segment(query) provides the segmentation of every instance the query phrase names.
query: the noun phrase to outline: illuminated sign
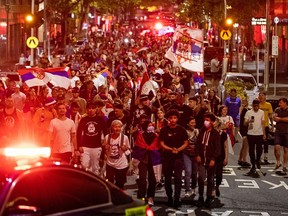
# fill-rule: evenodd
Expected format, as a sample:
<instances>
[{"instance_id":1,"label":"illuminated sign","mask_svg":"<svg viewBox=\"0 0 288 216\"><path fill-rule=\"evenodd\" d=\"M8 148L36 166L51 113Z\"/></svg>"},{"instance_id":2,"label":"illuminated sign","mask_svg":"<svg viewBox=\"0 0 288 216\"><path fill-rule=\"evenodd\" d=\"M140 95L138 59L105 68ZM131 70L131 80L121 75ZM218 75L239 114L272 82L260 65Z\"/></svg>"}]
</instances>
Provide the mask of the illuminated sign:
<instances>
[{"instance_id":1,"label":"illuminated sign","mask_svg":"<svg viewBox=\"0 0 288 216\"><path fill-rule=\"evenodd\" d=\"M288 17L281 17L277 16L272 19L273 23L273 25L277 24L278 25L288 25Z\"/></svg>"},{"instance_id":2,"label":"illuminated sign","mask_svg":"<svg viewBox=\"0 0 288 216\"><path fill-rule=\"evenodd\" d=\"M251 24L254 25L266 25L266 18L257 18L253 17L251 21Z\"/></svg>"}]
</instances>

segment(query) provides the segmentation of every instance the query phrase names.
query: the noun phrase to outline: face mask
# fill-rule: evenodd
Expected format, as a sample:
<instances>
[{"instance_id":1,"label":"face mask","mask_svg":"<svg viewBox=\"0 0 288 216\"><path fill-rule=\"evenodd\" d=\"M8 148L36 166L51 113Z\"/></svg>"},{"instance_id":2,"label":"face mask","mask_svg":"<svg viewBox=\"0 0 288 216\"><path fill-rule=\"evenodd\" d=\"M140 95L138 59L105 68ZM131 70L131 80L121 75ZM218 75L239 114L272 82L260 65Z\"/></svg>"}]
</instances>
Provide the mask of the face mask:
<instances>
[{"instance_id":1,"label":"face mask","mask_svg":"<svg viewBox=\"0 0 288 216\"><path fill-rule=\"evenodd\" d=\"M148 126L147 129L147 133L154 133L155 129L154 126Z\"/></svg>"},{"instance_id":2,"label":"face mask","mask_svg":"<svg viewBox=\"0 0 288 216\"><path fill-rule=\"evenodd\" d=\"M204 126L207 128L211 127L210 126L210 122L206 120L204 122Z\"/></svg>"}]
</instances>

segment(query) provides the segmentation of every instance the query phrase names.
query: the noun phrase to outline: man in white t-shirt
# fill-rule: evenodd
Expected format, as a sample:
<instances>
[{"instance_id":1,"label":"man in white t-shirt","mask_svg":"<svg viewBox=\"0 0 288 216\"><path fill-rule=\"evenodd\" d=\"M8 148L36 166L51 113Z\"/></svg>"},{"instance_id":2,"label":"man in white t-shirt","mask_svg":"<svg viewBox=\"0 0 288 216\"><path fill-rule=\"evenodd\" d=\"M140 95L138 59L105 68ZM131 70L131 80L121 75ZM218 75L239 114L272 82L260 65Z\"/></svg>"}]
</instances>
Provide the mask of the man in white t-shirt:
<instances>
[{"instance_id":1,"label":"man in white t-shirt","mask_svg":"<svg viewBox=\"0 0 288 216\"><path fill-rule=\"evenodd\" d=\"M15 87L14 93L12 95L13 101L14 99L14 104L15 108L21 111L23 111L23 109L26 99L26 95L22 92L20 90L20 86L17 84Z\"/></svg>"},{"instance_id":2,"label":"man in white t-shirt","mask_svg":"<svg viewBox=\"0 0 288 216\"><path fill-rule=\"evenodd\" d=\"M50 137L51 149L51 157L53 158L57 158L69 163L71 160L74 150L76 155L77 153L76 132L75 123L70 119L66 117L66 111L67 113L66 105L63 103L58 103L56 108L57 112L57 118L52 119L49 126Z\"/></svg>"},{"instance_id":3,"label":"man in white t-shirt","mask_svg":"<svg viewBox=\"0 0 288 216\"><path fill-rule=\"evenodd\" d=\"M263 140L266 140L265 127L264 111L260 109L259 108L259 100L253 100L252 104L253 108L253 109L247 111L244 118L244 125L248 125L248 129L247 136L249 147L249 154L251 162L252 167L250 171L246 174L244 175L250 176L254 178L260 178L259 173L255 170L261 168L260 163L261 156L262 152L262 146ZM255 146L256 148L256 157L255 154Z\"/></svg>"}]
</instances>

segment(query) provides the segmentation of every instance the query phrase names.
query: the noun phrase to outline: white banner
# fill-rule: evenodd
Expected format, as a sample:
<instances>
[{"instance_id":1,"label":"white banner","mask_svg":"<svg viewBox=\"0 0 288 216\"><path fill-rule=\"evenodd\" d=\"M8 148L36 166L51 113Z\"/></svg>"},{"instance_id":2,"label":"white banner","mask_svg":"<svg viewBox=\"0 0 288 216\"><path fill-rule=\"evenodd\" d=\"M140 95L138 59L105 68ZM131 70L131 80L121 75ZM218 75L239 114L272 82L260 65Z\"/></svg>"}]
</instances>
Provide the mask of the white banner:
<instances>
[{"instance_id":1,"label":"white banner","mask_svg":"<svg viewBox=\"0 0 288 216\"><path fill-rule=\"evenodd\" d=\"M198 29L193 29L189 27L177 27L174 34L173 38L173 42L172 46L168 50L165 55L165 57L177 64L180 64L184 68L191 71L198 72L204 72L203 63L203 34L202 30Z\"/></svg>"}]
</instances>

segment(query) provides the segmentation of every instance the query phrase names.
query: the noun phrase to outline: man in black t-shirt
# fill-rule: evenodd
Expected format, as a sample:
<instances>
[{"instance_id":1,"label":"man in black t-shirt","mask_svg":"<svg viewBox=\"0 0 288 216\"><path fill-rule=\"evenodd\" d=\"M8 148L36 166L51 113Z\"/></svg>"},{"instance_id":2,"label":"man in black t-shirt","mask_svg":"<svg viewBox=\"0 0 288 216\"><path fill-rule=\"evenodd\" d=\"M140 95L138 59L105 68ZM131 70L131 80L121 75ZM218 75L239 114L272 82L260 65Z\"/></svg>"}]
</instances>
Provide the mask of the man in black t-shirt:
<instances>
[{"instance_id":1,"label":"man in black t-shirt","mask_svg":"<svg viewBox=\"0 0 288 216\"><path fill-rule=\"evenodd\" d=\"M182 180L181 182L182 176L182 172L184 167L183 156L183 150L187 147L188 143L188 136L186 130L181 126L177 124L179 117L179 112L176 110L170 110L167 114L168 122L169 122L167 126L162 128L159 136L160 144L163 149L163 162L162 160L163 167L163 171L165 179L165 186L166 194L168 198L168 206L173 206L177 208L181 205L180 199ZM175 191L174 196L174 204L172 195L173 194L172 185L172 178L174 172Z\"/></svg>"},{"instance_id":2,"label":"man in black t-shirt","mask_svg":"<svg viewBox=\"0 0 288 216\"><path fill-rule=\"evenodd\" d=\"M88 170L91 166L91 171L98 175L100 174L100 167L99 162L102 150L102 142L101 137L107 135L107 129L106 124L103 118L95 114L101 110L101 106L94 102L89 102L87 105L87 115L83 117L80 121L77 131L77 140L79 151L81 154L81 163L84 168Z\"/></svg>"}]
</instances>

